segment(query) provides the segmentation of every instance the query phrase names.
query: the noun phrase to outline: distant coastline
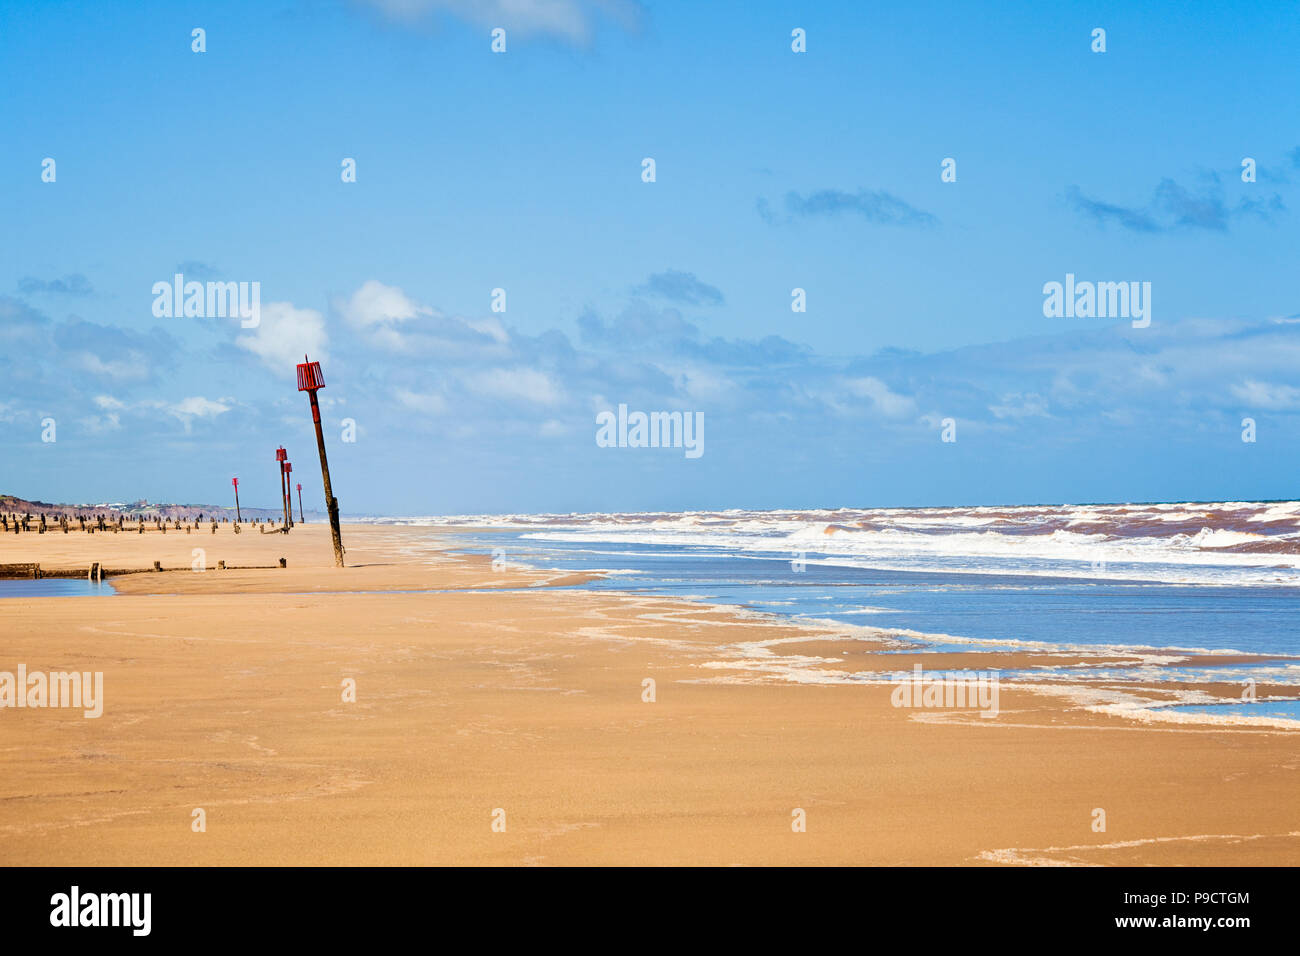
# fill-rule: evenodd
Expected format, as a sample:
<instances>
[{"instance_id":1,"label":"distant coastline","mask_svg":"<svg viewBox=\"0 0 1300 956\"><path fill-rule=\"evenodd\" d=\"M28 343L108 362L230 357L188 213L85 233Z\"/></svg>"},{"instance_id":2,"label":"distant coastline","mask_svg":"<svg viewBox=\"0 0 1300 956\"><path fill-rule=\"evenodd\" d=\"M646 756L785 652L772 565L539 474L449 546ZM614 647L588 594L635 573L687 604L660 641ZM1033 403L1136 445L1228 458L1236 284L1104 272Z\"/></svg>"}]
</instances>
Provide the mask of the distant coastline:
<instances>
[{"instance_id":1,"label":"distant coastline","mask_svg":"<svg viewBox=\"0 0 1300 956\"><path fill-rule=\"evenodd\" d=\"M99 515L132 519L142 515L153 516L170 520L193 521L200 517L235 520L237 511L232 507L205 504L154 503L144 499L128 502L72 503L53 503L7 495L0 495L0 513L56 516ZM282 509L241 506L239 514L244 520L279 520L282 516ZM324 520L324 514L308 509L302 513L308 522ZM295 506L295 519L298 513Z\"/></svg>"}]
</instances>

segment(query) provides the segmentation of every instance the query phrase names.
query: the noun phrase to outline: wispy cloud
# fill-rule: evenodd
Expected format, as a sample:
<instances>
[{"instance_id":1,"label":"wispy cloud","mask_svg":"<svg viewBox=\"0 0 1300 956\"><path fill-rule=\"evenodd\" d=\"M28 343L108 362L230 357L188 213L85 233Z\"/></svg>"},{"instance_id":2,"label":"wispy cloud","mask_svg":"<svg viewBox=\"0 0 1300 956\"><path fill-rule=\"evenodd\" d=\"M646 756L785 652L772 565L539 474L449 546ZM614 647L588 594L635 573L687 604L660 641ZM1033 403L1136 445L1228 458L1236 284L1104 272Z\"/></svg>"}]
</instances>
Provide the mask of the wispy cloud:
<instances>
[{"instance_id":1,"label":"wispy cloud","mask_svg":"<svg viewBox=\"0 0 1300 956\"><path fill-rule=\"evenodd\" d=\"M648 304L633 302L608 322L590 309L579 317L578 324L582 341L591 347L630 347L656 345L663 348L698 339L699 332L697 327L683 318L679 310L672 307L657 308Z\"/></svg>"},{"instance_id":2,"label":"wispy cloud","mask_svg":"<svg viewBox=\"0 0 1300 956\"><path fill-rule=\"evenodd\" d=\"M916 404L913 398L893 391L880 379L868 376L846 380L845 386L852 395L867 399L883 415L893 418L903 417L916 414Z\"/></svg>"},{"instance_id":3,"label":"wispy cloud","mask_svg":"<svg viewBox=\"0 0 1300 956\"><path fill-rule=\"evenodd\" d=\"M1079 212L1101 224L1115 224L1127 229L1140 232L1161 232L1161 226L1144 210L1125 207L1088 197L1076 186L1069 186L1066 191L1066 201Z\"/></svg>"},{"instance_id":4,"label":"wispy cloud","mask_svg":"<svg viewBox=\"0 0 1300 956\"><path fill-rule=\"evenodd\" d=\"M10 297L0 296L0 347L6 351L13 349L28 348L47 344L51 324L48 318L40 312L20 300Z\"/></svg>"},{"instance_id":5,"label":"wispy cloud","mask_svg":"<svg viewBox=\"0 0 1300 956\"><path fill-rule=\"evenodd\" d=\"M177 349L177 342L163 330L155 328L147 335L124 329L92 323L73 316L51 329L51 341L64 363L92 377L111 383L145 382L156 380L159 361L171 358Z\"/></svg>"},{"instance_id":6,"label":"wispy cloud","mask_svg":"<svg viewBox=\"0 0 1300 956\"><path fill-rule=\"evenodd\" d=\"M395 390L394 396L402 406L424 415L435 416L445 414L448 406L445 397L436 393L418 393L404 388Z\"/></svg>"},{"instance_id":7,"label":"wispy cloud","mask_svg":"<svg viewBox=\"0 0 1300 956\"><path fill-rule=\"evenodd\" d=\"M989 405L989 410L997 419L1018 419L1030 417L1049 417L1048 401L1036 393L1022 394L1017 392L1004 395L998 403Z\"/></svg>"},{"instance_id":8,"label":"wispy cloud","mask_svg":"<svg viewBox=\"0 0 1300 956\"><path fill-rule=\"evenodd\" d=\"M448 315L436 308L419 302L399 288L370 279L349 297L336 297L331 304L332 312L359 335L366 346L413 357L434 356L467 360L490 358L500 359L509 355L509 335L496 316L476 319Z\"/></svg>"},{"instance_id":9,"label":"wispy cloud","mask_svg":"<svg viewBox=\"0 0 1300 956\"><path fill-rule=\"evenodd\" d=\"M1076 211L1100 225L1115 225L1134 232L1155 233L1196 230L1226 232L1233 221L1248 217L1268 222L1287 208L1280 194L1272 193L1262 197L1243 197L1233 204L1228 201L1218 176L1210 174L1199 189L1194 191L1169 178L1162 179L1155 189L1149 202L1142 206L1130 207L1104 201L1086 195L1076 186L1067 187L1065 199Z\"/></svg>"},{"instance_id":10,"label":"wispy cloud","mask_svg":"<svg viewBox=\"0 0 1300 956\"><path fill-rule=\"evenodd\" d=\"M764 221L774 225L801 219L854 215L876 225L927 227L936 225L939 220L932 214L916 207L887 191L862 189L852 193L834 189L824 189L805 195L792 191L785 194L782 212L778 213L764 197L757 200L757 210Z\"/></svg>"},{"instance_id":11,"label":"wispy cloud","mask_svg":"<svg viewBox=\"0 0 1300 956\"><path fill-rule=\"evenodd\" d=\"M663 272L652 274L644 284L633 290L638 293L655 296L679 303L690 305L722 305L725 298L719 289L700 280L693 273L670 269Z\"/></svg>"},{"instance_id":12,"label":"wispy cloud","mask_svg":"<svg viewBox=\"0 0 1300 956\"><path fill-rule=\"evenodd\" d=\"M19 301L0 298L0 339L60 357L60 364L16 370L35 379L14 380L5 413L32 433L44 413L74 423L88 435L129 434L134 441L193 434L275 438L267 423L281 421L281 406L255 397L269 370L295 422L302 416L292 391L292 370L305 351L328 360L329 402L346 401L348 415L366 427L366 442L417 458L432 438L461 453L542 469L559 448L578 462L591 446L592 410L625 402L634 408L702 410L734 451L735 475L778 442L783 460L809 466L825 460L827 450L871 448L870 454L904 461L919 448L938 447L938 422L953 417L965 442L972 435L999 436L982 467L1011 481L1001 465L1044 445L1092 447L1119 440L1159 443L1170 433L1235 437L1242 415L1300 419L1300 388L1291 382L1300 351L1295 323L1187 320L1136 331L1125 323L929 353L889 348L858 357L823 353L778 336L727 339L707 336L671 305L658 307L635 295L609 317L590 310L579 318L577 340L558 327L527 334L492 318L453 319L399 287L368 281L324 314L283 302L264 305L258 329L228 328L221 377L241 399L197 395L191 383L163 378L176 387L169 396L131 376L170 366L155 354L178 347L139 333L51 321ZM399 355L391 349L390 333L410 346ZM338 406L326 405L325 412L337 428ZM66 381L68 366L82 373Z\"/></svg>"},{"instance_id":13,"label":"wispy cloud","mask_svg":"<svg viewBox=\"0 0 1300 956\"><path fill-rule=\"evenodd\" d=\"M222 274L220 269L208 263L197 260L187 260L177 264L175 271L185 276L187 280L202 281L214 281L220 278Z\"/></svg>"},{"instance_id":14,"label":"wispy cloud","mask_svg":"<svg viewBox=\"0 0 1300 956\"><path fill-rule=\"evenodd\" d=\"M1300 409L1300 389L1290 385L1267 383L1249 379L1231 387L1231 393L1248 407L1270 410L1287 410Z\"/></svg>"},{"instance_id":15,"label":"wispy cloud","mask_svg":"<svg viewBox=\"0 0 1300 956\"><path fill-rule=\"evenodd\" d=\"M132 427L137 430L149 419L157 420L160 415L178 420L187 434L191 432L196 421L211 420L231 411L234 406L233 399L211 399L201 396L188 396L177 401L149 399L132 402L123 400L114 396L101 394L94 396L93 403L103 414L83 417L79 420L83 427L94 433L104 433L118 430L123 427L122 418L129 415L133 417Z\"/></svg>"},{"instance_id":16,"label":"wispy cloud","mask_svg":"<svg viewBox=\"0 0 1300 956\"><path fill-rule=\"evenodd\" d=\"M471 390L485 397L520 401L540 405L551 405L561 401L562 392L545 372L527 368L495 369L470 376L466 381Z\"/></svg>"},{"instance_id":17,"label":"wispy cloud","mask_svg":"<svg viewBox=\"0 0 1300 956\"><path fill-rule=\"evenodd\" d=\"M590 42L599 21L606 20L627 31L639 30L645 9L634 0L357 0L399 23L417 24L436 14L446 15L485 27L500 27L526 35L532 34L556 37L576 45L585 45Z\"/></svg>"},{"instance_id":18,"label":"wispy cloud","mask_svg":"<svg viewBox=\"0 0 1300 956\"><path fill-rule=\"evenodd\" d=\"M58 278L44 280L29 276L21 278L18 283L18 291L24 295L37 294L49 294L75 296L87 296L93 294L93 287L88 278L79 272Z\"/></svg>"}]
</instances>

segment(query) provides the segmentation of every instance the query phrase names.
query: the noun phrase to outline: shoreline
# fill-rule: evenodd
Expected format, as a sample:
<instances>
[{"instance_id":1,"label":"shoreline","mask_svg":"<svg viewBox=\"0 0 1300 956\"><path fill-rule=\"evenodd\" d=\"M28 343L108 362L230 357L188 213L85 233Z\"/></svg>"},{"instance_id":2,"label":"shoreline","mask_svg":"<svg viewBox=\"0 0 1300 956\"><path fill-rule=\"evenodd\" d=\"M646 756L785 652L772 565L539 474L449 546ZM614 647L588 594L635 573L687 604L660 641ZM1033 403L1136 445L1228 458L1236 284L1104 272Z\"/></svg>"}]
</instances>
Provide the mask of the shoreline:
<instances>
[{"instance_id":1,"label":"shoreline","mask_svg":"<svg viewBox=\"0 0 1300 956\"><path fill-rule=\"evenodd\" d=\"M759 643L862 645L868 643L769 615L674 597L553 587L583 576L491 567L490 558L447 554L456 540L439 528L348 525L349 569L329 568L328 529L303 524L281 539L222 540L212 553L288 558L288 569L128 576L116 595L68 602L53 598L6 598L0 609L16 630L0 669L22 660L31 668L103 670L105 714L95 721L60 711L0 710L17 744L2 749L0 856L6 863L178 864L375 863L557 864L826 863L1014 864L1026 862L1264 865L1300 863L1300 840L1289 811L1297 771L1291 730L1206 725L1153 727L1125 716L1083 710L1009 679L1002 685L1002 714L990 721L974 710L903 710L891 706L887 685L803 683L743 673L747 654ZM962 652L969 665L1046 663L1047 654ZM84 558L115 537L50 543ZM190 832L190 812L201 806L209 813L207 833ZM357 702L340 701L340 680L357 680ZM507 833L491 832L494 808L508 812ZM794 808L807 811L807 833L790 831ZM1091 830L1094 808L1107 810L1108 832ZM165 536L174 557L197 540ZM656 701L643 702L645 679L655 680ZM141 545L120 540L114 558Z\"/></svg>"},{"instance_id":2,"label":"shoreline","mask_svg":"<svg viewBox=\"0 0 1300 956\"><path fill-rule=\"evenodd\" d=\"M1189 691L1209 697L1198 704L1239 699L1220 692L1224 683L1177 676L1178 668L1297 662L1300 657L1277 654L1259 654L1233 649L1132 644L1058 644L1010 639L987 639L802 616L787 616L777 611L711 601L705 596L610 590L597 591L573 590L571 594L636 600L648 593L658 600L714 608L740 623L748 622L771 628L794 629L800 636L773 641L784 645L820 642L830 646L858 642L873 645L907 641L872 653L870 663L850 672L819 671L815 681L801 679L810 671L794 667L772 674L778 682L892 686L900 671L895 654L923 659L930 674L992 669L1020 690L1077 702L1102 687L1129 699L1121 703L1081 705L1086 709L1143 723L1175 723L1188 726L1263 728L1300 732L1300 720L1235 714L1214 715L1176 712L1164 708L1187 705L1177 697ZM320 593L370 595L416 595L453 594L468 590L509 593L537 588L575 588L597 579L607 580L618 572L541 567L515 559L493 568L493 580L462 581L452 588L380 586L363 589L332 582L305 590L280 590L274 578L252 582L244 578L231 581L232 591L274 593L297 596ZM517 529L364 524L349 527L350 532L398 527L437 537L445 546L436 549L444 560L475 563L471 557L453 555L462 536ZM158 597L191 590L170 578L155 578L153 569L139 567L112 575L120 586L113 592ZM1164 673L1139 679L1100 678L1082 671L1029 676L1035 668L1051 668L1082 657L1079 666L1147 667ZM1299 688L1292 684L1260 684L1261 703L1296 701ZM275 566L232 565L218 573L224 578L233 571L275 571ZM838 658L813 656L804 664L842 664ZM944 645L964 645L970 649L958 652L943 650ZM123 584L127 575L146 574L132 585ZM502 583L501 572L516 575Z\"/></svg>"}]
</instances>

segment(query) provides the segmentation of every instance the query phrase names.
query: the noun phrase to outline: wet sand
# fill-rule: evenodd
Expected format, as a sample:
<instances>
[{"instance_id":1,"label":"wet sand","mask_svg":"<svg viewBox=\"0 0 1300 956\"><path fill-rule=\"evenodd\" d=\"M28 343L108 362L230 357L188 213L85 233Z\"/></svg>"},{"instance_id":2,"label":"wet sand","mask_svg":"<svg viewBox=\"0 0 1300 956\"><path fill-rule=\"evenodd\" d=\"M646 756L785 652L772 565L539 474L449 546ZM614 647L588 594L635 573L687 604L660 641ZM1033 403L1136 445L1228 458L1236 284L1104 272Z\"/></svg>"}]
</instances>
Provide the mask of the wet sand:
<instances>
[{"instance_id":1,"label":"wet sand","mask_svg":"<svg viewBox=\"0 0 1300 956\"><path fill-rule=\"evenodd\" d=\"M86 720L80 710L0 709L0 862L7 864L496 864L1083 864L1294 865L1300 862L1300 733L1280 729L1144 723L1083 709L1075 698L1001 683L999 717L984 719L976 711L895 709L885 683L797 684L778 665L792 654L853 662L849 670L911 667L913 656L874 654L871 643L687 601L551 588L582 577L493 567L488 559L455 557L427 529L347 527L349 569L333 569L326 527L307 524L287 536L198 532L12 535L0 542L0 562L185 568L113 579L117 596L0 600L0 670L104 672L104 716ZM923 657L924 665L986 669L1060 664L1061 654L976 654ZM215 563L272 564L284 555L288 569L217 571ZM203 548L206 571L192 572L193 548ZM791 831L794 810L806 813L806 832ZM206 813L206 832L192 831L195 808ZM1227 682L1203 686L1227 696L1240 690ZM1106 811L1106 832L1093 831L1096 808ZM356 702L341 699L348 678L356 683ZM655 702L643 702L645 679L655 681ZM497 809L504 811L505 832L492 830Z\"/></svg>"}]
</instances>

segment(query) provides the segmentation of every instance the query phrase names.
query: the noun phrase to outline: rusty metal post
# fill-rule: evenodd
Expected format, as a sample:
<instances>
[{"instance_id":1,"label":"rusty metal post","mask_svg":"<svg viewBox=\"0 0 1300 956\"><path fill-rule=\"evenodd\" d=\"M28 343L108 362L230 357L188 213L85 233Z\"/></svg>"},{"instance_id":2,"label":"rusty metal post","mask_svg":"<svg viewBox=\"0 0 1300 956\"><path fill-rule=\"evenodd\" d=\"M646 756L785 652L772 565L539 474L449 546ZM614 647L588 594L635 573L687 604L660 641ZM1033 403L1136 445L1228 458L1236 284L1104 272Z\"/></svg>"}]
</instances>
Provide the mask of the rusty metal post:
<instances>
[{"instance_id":1,"label":"rusty metal post","mask_svg":"<svg viewBox=\"0 0 1300 956\"><path fill-rule=\"evenodd\" d=\"M319 452L325 495L329 517L336 562L337 567L344 567L344 553L342 544L338 502L332 495L332 489L316 391L312 390L309 395Z\"/></svg>"},{"instance_id":2,"label":"rusty metal post","mask_svg":"<svg viewBox=\"0 0 1300 956\"><path fill-rule=\"evenodd\" d=\"M318 446L324 489L325 498L331 529L334 552L337 566L344 567L344 549L342 545L338 501L333 497L327 457L316 391L324 385L319 363L311 363L305 355L305 362L298 366L298 381L299 391L308 391Z\"/></svg>"},{"instance_id":3,"label":"rusty metal post","mask_svg":"<svg viewBox=\"0 0 1300 956\"><path fill-rule=\"evenodd\" d=\"M276 452L276 458L280 474L281 482L282 528L283 532L287 533L288 529L288 519L286 507L286 493L285 470L284 465L287 460L287 452L282 445Z\"/></svg>"},{"instance_id":4,"label":"rusty metal post","mask_svg":"<svg viewBox=\"0 0 1300 956\"><path fill-rule=\"evenodd\" d=\"M292 477L293 467L291 462L286 460L282 465L285 477L284 496L284 505L287 518L287 528L291 530L294 525L294 521L292 517L292 486L293 482Z\"/></svg>"}]
</instances>

